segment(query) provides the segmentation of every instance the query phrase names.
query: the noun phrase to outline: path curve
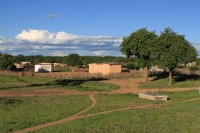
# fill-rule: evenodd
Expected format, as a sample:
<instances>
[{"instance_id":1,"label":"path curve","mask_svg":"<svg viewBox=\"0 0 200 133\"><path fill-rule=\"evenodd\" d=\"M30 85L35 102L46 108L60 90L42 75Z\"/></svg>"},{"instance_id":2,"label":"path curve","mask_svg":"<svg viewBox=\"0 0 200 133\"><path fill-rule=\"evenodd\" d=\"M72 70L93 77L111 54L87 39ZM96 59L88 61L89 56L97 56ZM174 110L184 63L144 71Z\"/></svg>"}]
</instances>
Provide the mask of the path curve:
<instances>
[{"instance_id":1,"label":"path curve","mask_svg":"<svg viewBox=\"0 0 200 133\"><path fill-rule=\"evenodd\" d=\"M111 113L116 112L128 110L133 109L140 109L150 107L156 108L160 108L160 106L158 105L149 104L136 106L132 107L128 107L119 109L112 110L101 112L90 114L82 116L79 114L81 114L93 107L94 103L91 106L80 112L76 114L66 118L60 120L49 122L33 127L26 128L22 130L19 130L12 133L22 133L29 132L41 129L43 128L52 126L60 124L71 121L84 118L89 117L95 116L98 115ZM92 96L94 95L91 95L91 98L94 100Z\"/></svg>"},{"instance_id":2,"label":"path curve","mask_svg":"<svg viewBox=\"0 0 200 133\"><path fill-rule=\"evenodd\" d=\"M70 121L78 119L83 119L81 118L89 117L97 115L106 114L114 112L122 111L127 110L139 108L145 108L149 107L160 108L162 105L155 105L149 104L145 105L141 105L133 107L129 107L125 108L112 110L90 114L83 116L80 115L92 108L96 105L96 101L95 96L97 94L117 94L132 93L147 92L152 91L154 92L159 90L157 89L139 89L138 86L141 79L133 79L123 80L111 79L113 80L105 81L100 81L102 82L106 82L116 84L120 86L121 87L117 90L110 92L81 92L73 90L56 89L48 90L42 90L22 91L19 92L15 91L0 91L0 96L42 96L61 95L59 96L66 95L88 95L89 98L92 102L92 104L88 107L81 111L73 115L66 118L55 121L44 123L44 124L33 127L26 128L22 130L15 131L14 133L19 133L28 132L47 127L52 126ZM180 91L193 90L197 88L173 88L169 89L165 88L166 89L162 89L162 91ZM195 99L191 99L183 101L181 102L188 102L196 100L199 100L200 98L193 98Z\"/></svg>"},{"instance_id":3,"label":"path curve","mask_svg":"<svg viewBox=\"0 0 200 133\"><path fill-rule=\"evenodd\" d=\"M36 96L50 96L57 95L61 96L72 95L87 95L106 94L118 94L133 93L135 94L149 92L157 92L160 90L158 89L140 89L139 86L139 82L143 81L141 80L143 79L128 79L124 80L116 79L109 79L111 80L99 81L102 82L114 84L120 86L120 88L111 92L99 92L95 91L91 92L82 92L74 90L68 90L59 88L59 89L40 90L39 89L35 90L31 90L15 91L10 90L8 91L0 91L0 96L18 97L19 96L29 97ZM197 88L193 87L195 88L163 88L162 91L181 91L196 90Z\"/></svg>"},{"instance_id":4,"label":"path curve","mask_svg":"<svg viewBox=\"0 0 200 133\"><path fill-rule=\"evenodd\" d=\"M15 131L12 133L20 133L29 132L43 128L56 125L59 124L60 124L70 121L77 119L80 117L79 115L87 111L96 105L96 101L95 97L94 99L95 95L88 95L90 100L92 101L92 104L88 107L81 111L73 115L66 118L55 121L49 122L33 127L26 128L22 130Z\"/></svg>"}]
</instances>

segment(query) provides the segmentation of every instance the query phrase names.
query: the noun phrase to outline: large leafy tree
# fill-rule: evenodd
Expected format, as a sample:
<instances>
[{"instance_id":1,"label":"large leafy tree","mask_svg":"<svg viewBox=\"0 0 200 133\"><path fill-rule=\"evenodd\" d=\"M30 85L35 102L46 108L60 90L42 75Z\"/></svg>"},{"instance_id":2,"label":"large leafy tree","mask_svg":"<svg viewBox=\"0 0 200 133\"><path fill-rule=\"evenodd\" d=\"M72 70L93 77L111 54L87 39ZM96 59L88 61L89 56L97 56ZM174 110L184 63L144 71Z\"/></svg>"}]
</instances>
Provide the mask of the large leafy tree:
<instances>
[{"instance_id":1,"label":"large leafy tree","mask_svg":"<svg viewBox=\"0 0 200 133\"><path fill-rule=\"evenodd\" d=\"M155 43L155 48L157 52L154 51L154 56L156 52L156 56L158 60L159 65L169 70L169 85L173 84L172 83L172 75L174 70L178 65L179 64L184 64L193 61L195 61L197 56L197 53L194 47L186 40L184 36L174 32L172 29L168 28L166 28L161 34L157 40L157 43Z\"/></svg>"},{"instance_id":2,"label":"large leafy tree","mask_svg":"<svg viewBox=\"0 0 200 133\"><path fill-rule=\"evenodd\" d=\"M149 32L145 27L134 32L129 36L128 37L124 37L122 42L120 46L120 48L121 52L129 58L133 56L134 56L138 57L139 61L139 66L141 67L145 67L145 72L144 77L145 81L147 81L148 73L148 67L151 63L152 57L151 59L152 48L153 44L154 44L157 37L158 36L154 33L156 32Z\"/></svg>"},{"instance_id":3,"label":"large leafy tree","mask_svg":"<svg viewBox=\"0 0 200 133\"><path fill-rule=\"evenodd\" d=\"M8 54L1 54L0 57L0 68L1 70L5 70L9 67L7 66L13 65L14 61L14 57Z\"/></svg>"},{"instance_id":4,"label":"large leafy tree","mask_svg":"<svg viewBox=\"0 0 200 133\"><path fill-rule=\"evenodd\" d=\"M66 62L68 66L78 66L82 64L81 59L79 55L74 53L75 54L69 54L67 58Z\"/></svg>"}]
</instances>

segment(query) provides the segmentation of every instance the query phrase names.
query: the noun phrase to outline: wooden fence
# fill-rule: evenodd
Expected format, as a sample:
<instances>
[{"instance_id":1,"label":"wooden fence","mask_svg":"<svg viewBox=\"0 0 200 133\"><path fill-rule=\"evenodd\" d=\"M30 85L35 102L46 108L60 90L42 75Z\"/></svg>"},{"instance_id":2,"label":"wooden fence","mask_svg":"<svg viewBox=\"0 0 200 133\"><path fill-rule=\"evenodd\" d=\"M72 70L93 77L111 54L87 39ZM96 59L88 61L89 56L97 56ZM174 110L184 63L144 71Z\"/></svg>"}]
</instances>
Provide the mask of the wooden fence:
<instances>
[{"instance_id":1,"label":"wooden fence","mask_svg":"<svg viewBox=\"0 0 200 133\"><path fill-rule=\"evenodd\" d=\"M182 74L193 75L200 75L200 70L192 71L191 71L187 69L177 69L178 72Z\"/></svg>"},{"instance_id":2,"label":"wooden fence","mask_svg":"<svg viewBox=\"0 0 200 133\"><path fill-rule=\"evenodd\" d=\"M60 72L44 73L39 73L23 71L23 72L6 71L0 71L0 74L5 75L23 76L33 76L47 78L65 79L86 79L97 78L95 79L102 78L109 78L126 77L139 77L143 76L143 71L133 71L129 73L121 73L117 74L103 75L99 73L92 74L85 72Z\"/></svg>"}]
</instances>

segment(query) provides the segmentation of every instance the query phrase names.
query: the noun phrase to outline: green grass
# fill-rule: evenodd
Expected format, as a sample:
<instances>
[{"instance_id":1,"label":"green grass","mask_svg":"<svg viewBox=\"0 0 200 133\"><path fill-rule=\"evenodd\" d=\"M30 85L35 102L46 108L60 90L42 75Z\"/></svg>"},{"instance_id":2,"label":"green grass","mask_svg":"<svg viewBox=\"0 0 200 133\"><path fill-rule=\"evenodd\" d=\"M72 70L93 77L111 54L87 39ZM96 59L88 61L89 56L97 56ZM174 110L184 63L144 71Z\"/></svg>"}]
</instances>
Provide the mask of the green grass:
<instances>
[{"instance_id":1,"label":"green grass","mask_svg":"<svg viewBox=\"0 0 200 133\"><path fill-rule=\"evenodd\" d=\"M83 114L87 114L101 112L111 110L124 108L128 107L132 107L145 104L154 103L156 102L152 101L151 101L143 99L139 99L137 94L131 94L132 93L128 94L99 94L95 96L97 103L97 105L85 113Z\"/></svg>"},{"instance_id":2,"label":"green grass","mask_svg":"<svg viewBox=\"0 0 200 133\"><path fill-rule=\"evenodd\" d=\"M169 99L170 99L169 102L155 101L148 100L144 99L139 99L139 96L136 94L112 94L114 95L106 94L99 94L95 96L97 103L97 105L88 111L83 114L88 114L100 112L104 112L105 111L119 109L129 107L134 107L139 105L150 104L165 104L169 107L171 103L178 103L182 101L194 98L198 98L200 97L200 93L199 95L198 91L184 91L182 92L163 92L163 94L168 95Z\"/></svg>"},{"instance_id":3,"label":"green grass","mask_svg":"<svg viewBox=\"0 0 200 133\"><path fill-rule=\"evenodd\" d=\"M82 92L84 91L88 92L86 91L92 91L107 92L115 90L119 88L119 86L113 84L105 83L97 81L80 80L57 80L47 84L48 86L52 86L53 84L53 86L62 88L75 90L82 91Z\"/></svg>"},{"instance_id":4,"label":"green grass","mask_svg":"<svg viewBox=\"0 0 200 133\"><path fill-rule=\"evenodd\" d=\"M53 121L67 117L78 112L82 110L91 104L91 102L87 96L51 96L49 97L22 97L12 98L4 97L0 97L0 131L1 133L10 132L15 130L33 126L41 124L46 122Z\"/></svg>"},{"instance_id":5,"label":"green grass","mask_svg":"<svg viewBox=\"0 0 200 133\"><path fill-rule=\"evenodd\" d=\"M32 77L22 77L12 76L4 75L0 75L0 90L16 89L23 88L21 87L31 86L33 87L39 85L46 84L46 83L54 81L55 79L48 78Z\"/></svg>"},{"instance_id":6,"label":"green grass","mask_svg":"<svg viewBox=\"0 0 200 133\"><path fill-rule=\"evenodd\" d=\"M161 78L163 79L153 80L155 81L150 81L147 83L140 83L141 85L140 84L139 88L144 89L159 88L185 88L196 87L200 86L200 80L193 80L191 79L179 81L174 81L172 85L168 85L168 78Z\"/></svg>"},{"instance_id":7,"label":"green grass","mask_svg":"<svg viewBox=\"0 0 200 133\"><path fill-rule=\"evenodd\" d=\"M52 132L59 133L63 133L67 132L71 133L82 132L91 132L99 133L103 132L116 133L136 132L147 133L145 132L151 133L160 132L164 133L175 132L200 132L200 104L199 100L184 103L180 101L188 99L195 98L200 96L197 91L188 91L186 92L179 92L167 93L171 98L172 102L163 102L164 105L160 108L133 109L106 114L83 118L50 127L38 130L34 132L41 133ZM106 106L118 106L117 108L125 107L126 106L130 106L131 102L128 100L122 100L126 97L124 96L133 97L133 104L138 103L139 99L135 96L128 95L120 95L112 96L109 98L104 98L105 96L99 96L99 98L102 97L102 103L97 102L99 107L98 111L102 111L107 110ZM129 104L123 106L124 101L129 101ZM119 97L122 101L122 103L119 99L116 105L114 99L117 100ZM109 102L115 104L113 105L109 104Z\"/></svg>"},{"instance_id":8,"label":"green grass","mask_svg":"<svg viewBox=\"0 0 200 133\"><path fill-rule=\"evenodd\" d=\"M99 82L97 81L89 81L87 82L83 82L85 83L78 85L80 86L74 86L73 89L81 91L94 91L107 92L112 91L120 88L119 87L119 86L112 84Z\"/></svg>"},{"instance_id":9,"label":"green grass","mask_svg":"<svg viewBox=\"0 0 200 133\"><path fill-rule=\"evenodd\" d=\"M31 77L22 77L12 76L0 75L0 90L10 90L19 91L24 90L43 89L51 89L56 88L65 89L69 89L81 91L100 91L100 92L104 91L106 92L115 90L119 88L119 86L107 83L103 83L98 81L86 80L58 80L49 78Z\"/></svg>"},{"instance_id":10,"label":"green grass","mask_svg":"<svg viewBox=\"0 0 200 133\"><path fill-rule=\"evenodd\" d=\"M167 95L169 95L167 96L171 99L168 101L173 102L178 102L191 99L194 98L199 98L200 96L200 95L198 90L191 90L193 91L189 91L175 92L162 92Z\"/></svg>"}]
</instances>

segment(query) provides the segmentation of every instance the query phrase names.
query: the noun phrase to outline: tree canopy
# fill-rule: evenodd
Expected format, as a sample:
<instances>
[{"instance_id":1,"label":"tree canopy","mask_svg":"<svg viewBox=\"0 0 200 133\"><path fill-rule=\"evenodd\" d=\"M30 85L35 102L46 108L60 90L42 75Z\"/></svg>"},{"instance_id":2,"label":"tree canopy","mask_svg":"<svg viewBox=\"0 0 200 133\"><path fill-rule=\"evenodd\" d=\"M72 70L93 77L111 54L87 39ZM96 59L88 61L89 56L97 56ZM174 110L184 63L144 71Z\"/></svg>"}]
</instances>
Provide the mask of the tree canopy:
<instances>
[{"instance_id":1,"label":"tree canopy","mask_svg":"<svg viewBox=\"0 0 200 133\"><path fill-rule=\"evenodd\" d=\"M9 67L7 66L13 65L14 61L14 57L12 55L6 54L0 54L0 68L1 70L5 70Z\"/></svg>"},{"instance_id":2,"label":"tree canopy","mask_svg":"<svg viewBox=\"0 0 200 133\"><path fill-rule=\"evenodd\" d=\"M127 56L127 58L132 57L130 56L135 56L139 58L139 66L141 67L145 67L146 65L146 72L144 76L146 82L147 80L147 72L148 67L151 63L151 56L153 44L154 44L157 37L157 36L154 31L152 32L149 31L145 28L143 28L131 33L131 35L127 37L124 37L122 42L120 46L120 49L123 54Z\"/></svg>"},{"instance_id":3,"label":"tree canopy","mask_svg":"<svg viewBox=\"0 0 200 133\"><path fill-rule=\"evenodd\" d=\"M145 79L147 79L147 70L149 65L155 65L155 64L163 67L169 70L169 84L171 84L171 79L173 70L179 65L177 64L185 64L189 62L195 61L197 56L197 53L195 49L185 38L185 36L179 34L174 32L171 28L166 28L158 37L154 32L150 32L145 28L143 28L131 33L131 35L127 37L124 37L120 47L121 52L129 58L129 57L134 56L138 57L140 67L142 67L146 66L146 70Z\"/></svg>"},{"instance_id":4,"label":"tree canopy","mask_svg":"<svg viewBox=\"0 0 200 133\"><path fill-rule=\"evenodd\" d=\"M169 70L169 84L171 84L171 79L173 70L179 65L177 64L185 64L189 62L195 61L197 56L197 53L194 47L186 40L184 36L174 32L172 29L168 28L166 28L161 34L157 40L157 43L154 44L155 49L156 49L153 54L157 56L157 58L159 65Z\"/></svg>"},{"instance_id":5,"label":"tree canopy","mask_svg":"<svg viewBox=\"0 0 200 133\"><path fill-rule=\"evenodd\" d=\"M75 54L69 54L66 61L67 63L67 65L72 66L78 66L82 64L81 60L79 55L74 53Z\"/></svg>"}]
</instances>

